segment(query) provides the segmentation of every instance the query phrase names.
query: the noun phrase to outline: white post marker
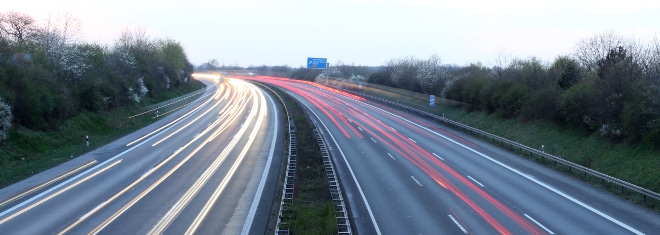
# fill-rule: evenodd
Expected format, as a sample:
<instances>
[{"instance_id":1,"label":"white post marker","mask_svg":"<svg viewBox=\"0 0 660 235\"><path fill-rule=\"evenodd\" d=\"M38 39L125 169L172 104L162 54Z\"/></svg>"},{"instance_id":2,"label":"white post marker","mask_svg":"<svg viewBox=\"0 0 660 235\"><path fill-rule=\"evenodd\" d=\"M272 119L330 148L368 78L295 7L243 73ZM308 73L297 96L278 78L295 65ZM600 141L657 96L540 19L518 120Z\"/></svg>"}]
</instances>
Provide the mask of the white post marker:
<instances>
[{"instance_id":1,"label":"white post marker","mask_svg":"<svg viewBox=\"0 0 660 235\"><path fill-rule=\"evenodd\" d=\"M88 148L89 146L89 138L87 134L86 136L86 142Z\"/></svg>"}]
</instances>

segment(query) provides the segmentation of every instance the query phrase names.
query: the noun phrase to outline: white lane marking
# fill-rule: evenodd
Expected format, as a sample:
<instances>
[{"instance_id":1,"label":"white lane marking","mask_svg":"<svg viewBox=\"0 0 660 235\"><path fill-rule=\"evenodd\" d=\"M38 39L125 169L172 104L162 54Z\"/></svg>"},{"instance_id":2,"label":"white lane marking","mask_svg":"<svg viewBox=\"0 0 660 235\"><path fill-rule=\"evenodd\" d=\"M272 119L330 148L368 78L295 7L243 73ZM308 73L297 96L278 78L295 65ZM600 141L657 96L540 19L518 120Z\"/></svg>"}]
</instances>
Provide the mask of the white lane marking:
<instances>
[{"instance_id":1,"label":"white lane marking","mask_svg":"<svg viewBox=\"0 0 660 235\"><path fill-rule=\"evenodd\" d=\"M526 217L533 222L550 234L555 234L554 232L550 230L540 223L527 214L524 214L525 218Z\"/></svg>"},{"instance_id":2,"label":"white lane marking","mask_svg":"<svg viewBox=\"0 0 660 235\"><path fill-rule=\"evenodd\" d=\"M268 159L265 166L265 170L263 174L257 190L255 198L254 198L251 206L245 223L242 230L241 234L248 234L254 219L259 202L265 186L266 180L268 176L275 148L278 133L278 115L273 115L275 120L274 130ZM270 96L266 96L270 102L274 110L276 110L274 102Z\"/></svg>"},{"instance_id":3,"label":"white lane marking","mask_svg":"<svg viewBox=\"0 0 660 235\"><path fill-rule=\"evenodd\" d=\"M424 186L413 176L410 177L420 186Z\"/></svg>"},{"instance_id":4,"label":"white lane marking","mask_svg":"<svg viewBox=\"0 0 660 235\"><path fill-rule=\"evenodd\" d=\"M431 154L443 161L446 160L435 153L433 153Z\"/></svg>"},{"instance_id":5,"label":"white lane marking","mask_svg":"<svg viewBox=\"0 0 660 235\"><path fill-rule=\"evenodd\" d=\"M388 156L394 160L396 160L394 156L392 154L388 153L387 154Z\"/></svg>"},{"instance_id":6,"label":"white lane marking","mask_svg":"<svg viewBox=\"0 0 660 235\"><path fill-rule=\"evenodd\" d=\"M58 191L45 197L31 205L20 210L1 220L0 219L0 224L3 224L8 221L28 211L35 207L40 205L45 202L83 183L97 175L102 173L123 161L123 159L120 159L112 163L97 171L71 184L66 187L64 187Z\"/></svg>"},{"instance_id":7,"label":"white lane marking","mask_svg":"<svg viewBox=\"0 0 660 235\"><path fill-rule=\"evenodd\" d=\"M377 235L381 235L382 233L374 216L374 214L358 181L353 170L346 157L342 149L334 137L329 130L329 129L322 120L307 104L302 102L301 100L294 96L298 100L309 110L310 110L325 129L340 153L345 163L358 190L367 210Z\"/></svg>"},{"instance_id":8,"label":"white lane marking","mask_svg":"<svg viewBox=\"0 0 660 235\"><path fill-rule=\"evenodd\" d=\"M467 177L470 179L474 182L478 184L479 186L484 187L484 185L472 177L468 175Z\"/></svg>"},{"instance_id":9,"label":"white lane marking","mask_svg":"<svg viewBox=\"0 0 660 235\"><path fill-rule=\"evenodd\" d=\"M128 149L118 154L95 166L81 173L76 175L61 183L31 198L26 200L21 203L10 208L4 211L0 212L0 217L1 217L18 209L54 191L59 189L83 176L88 175L100 168L117 159L129 152L154 139L167 131L177 125L170 125L170 126L161 130L155 134L143 141L134 145ZM189 114L192 114L183 118L177 119L180 123L190 117L200 109L196 109Z\"/></svg>"},{"instance_id":10,"label":"white lane marking","mask_svg":"<svg viewBox=\"0 0 660 235\"><path fill-rule=\"evenodd\" d=\"M360 127L358 127L359 130L363 132L364 130Z\"/></svg>"},{"instance_id":11,"label":"white lane marking","mask_svg":"<svg viewBox=\"0 0 660 235\"><path fill-rule=\"evenodd\" d=\"M409 140L415 143L418 143L416 141L411 138L408 138Z\"/></svg>"},{"instance_id":12,"label":"white lane marking","mask_svg":"<svg viewBox=\"0 0 660 235\"><path fill-rule=\"evenodd\" d=\"M390 128L396 132L397 130L395 128L391 127Z\"/></svg>"},{"instance_id":13,"label":"white lane marking","mask_svg":"<svg viewBox=\"0 0 660 235\"><path fill-rule=\"evenodd\" d=\"M370 139L375 143L377 143L377 141L373 138Z\"/></svg>"},{"instance_id":14,"label":"white lane marking","mask_svg":"<svg viewBox=\"0 0 660 235\"><path fill-rule=\"evenodd\" d=\"M98 162L97 160L92 160L76 168L75 168L68 172L59 176L48 181L38 185L28 190L14 196L2 202L0 202L0 207L4 207L3 206L16 201L21 198L25 197L25 196L33 193L61 180L69 176L73 175L86 168Z\"/></svg>"},{"instance_id":15,"label":"white lane marking","mask_svg":"<svg viewBox=\"0 0 660 235\"><path fill-rule=\"evenodd\" d=\"M468 234L467 230L451 215L448 215L451 220L461 229L464 234Z\"/></svg>"},{"instance_id":16,"label":"white lane marking","mask_svg":"<svg viewBox=\"0 0 660 235\"><path fill-rule=\"evenodd\" d=\"M516 169L515 169L480 152L456 141L439 133L425 127L395 114L363 102L360 103L367 105L398 118L418 127L428 131L459 146L476 154L521 176L543 187L588 210L636 234L640 235L645 234L628 225L586 204L558 190L547 184L529 176Z\"/></svg>"}]
</instances>

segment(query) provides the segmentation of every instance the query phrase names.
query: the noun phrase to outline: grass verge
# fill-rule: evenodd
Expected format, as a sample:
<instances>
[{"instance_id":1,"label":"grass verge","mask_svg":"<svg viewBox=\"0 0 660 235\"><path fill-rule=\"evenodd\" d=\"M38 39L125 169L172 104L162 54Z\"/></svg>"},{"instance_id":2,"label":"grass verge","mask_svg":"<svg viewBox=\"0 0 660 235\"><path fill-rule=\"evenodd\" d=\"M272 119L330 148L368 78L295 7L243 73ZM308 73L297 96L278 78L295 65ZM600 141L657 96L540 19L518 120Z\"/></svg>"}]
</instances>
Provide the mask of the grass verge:
<instances>
[{"instance_id":1,"label":"grass verge","mask_svg":"<svg viewBox=\"0 0 660 235\"><path fill-rule=\"evenodd\" d=\"M11 131L9 139L0 147L0 188L9 185L51 168L69 160L73 157L81 155L96 148L107 144L127 134L135 131L152 123L157 120L151 113L132 118L127 117L146 111L163 103L169 103L171 99L184 96L188 98L176 105L169 106L160 113L184 104L197 98L199 94L194 96L186 95L201 90L205 86L200 82L194 80L190 83L160 95L155 99L149 99L140 106L123 107L115 110L97 113L89 112L81 112L60 125L56 130L46 131L37 131L19 127ZM90 139L90 146L87 147L85 139L88 135Z\"/></svg>"},{"instance_id":2,"label":"grass verge","mask_svg":"<svg viewBox=\"0 0 660 235\"><path fill-rule=\"evenodd\" d=\"M286 210L290 213L289 230L291 234L337 234L338 230L335 215L334 205L330 193L322 157L318 143L314 135L314 127L307 115L293 98L277 89L271 89L278 92L288 110L289 114L293 120L296 131L296 150L297 156L293 202Z\"/></svg>"}]
</instances>

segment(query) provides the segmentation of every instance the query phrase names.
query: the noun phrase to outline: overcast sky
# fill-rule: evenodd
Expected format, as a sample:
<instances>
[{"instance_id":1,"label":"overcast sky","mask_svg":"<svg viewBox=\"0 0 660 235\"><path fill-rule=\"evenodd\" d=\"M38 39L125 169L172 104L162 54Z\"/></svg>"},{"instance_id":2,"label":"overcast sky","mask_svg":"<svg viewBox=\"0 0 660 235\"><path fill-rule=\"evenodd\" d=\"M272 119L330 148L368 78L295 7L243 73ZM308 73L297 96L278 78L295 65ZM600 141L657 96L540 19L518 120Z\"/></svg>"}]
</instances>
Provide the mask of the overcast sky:
<instances>
[{"instance_id":1,"label":"overcast sky","mask_svg":"<svg viewBox=\"0 0 660 235\"><path fill-rule=\"evenodd\" d=\"M331 64L341 61L346 64L380 66L390 59L409 56L425 58L437 53L445 64L466 65L473 62L493 64L499 55L523 58L534 56L546 61L552 61L556 56L571 53L579 40L599 33L612 31L641 40L647 40L660 35L660 1L650 0L605 1L601 0L556 0L552 1L516 0L315 0L176 0L103 0L99 1L79 0L6 0L1 11L16 11L29 14L42 24L50 13L54 18L67 12L81 21L84 40L109 44L125 29L145 28L151 38L170 38L182 43L191 62L197 65L215 58L222 64L246 66L253 65L287 65L296 67L305 65L306 57L326 57Z\"/></svg>"}]
</instances>

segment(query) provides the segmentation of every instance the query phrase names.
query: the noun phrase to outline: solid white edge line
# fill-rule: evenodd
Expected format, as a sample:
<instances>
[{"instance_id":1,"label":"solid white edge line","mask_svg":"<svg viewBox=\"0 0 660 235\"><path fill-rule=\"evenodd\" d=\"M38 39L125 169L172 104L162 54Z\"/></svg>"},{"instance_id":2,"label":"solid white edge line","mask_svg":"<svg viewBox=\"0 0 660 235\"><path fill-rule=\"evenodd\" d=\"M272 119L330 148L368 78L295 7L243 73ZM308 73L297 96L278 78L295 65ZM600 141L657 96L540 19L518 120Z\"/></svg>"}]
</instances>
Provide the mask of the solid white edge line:
<instances>
[{"instance_id":1,"label":"solid white edge line","mask_svg":"<svg viewBox=\"0 0 660 235\"><path fill-rule=\"evenodd\" d=\"M143 141L138 143L134 145L128 149L85 171L53 187L48 189L37 195L24 201L23 202L8 209L4 211L0 212L0 217L2 217L48 194L58 189L63 187L71 182L72 182L83 176L87 175L96 170L103 167L109 163L114 161L118 158L140 146L146 143L172 128L177 125L171 125ZM192 112L192 114L178 121L180 122L186 120L199 110Z\"/></svg>"},{"instance_id":2,"label":"solid white edge line","mask_svg":"<svg viewBox=\"0 0 660 235\"><path fill-rule=\"evenodd\" d=\"M450 215L448 215L451 220L461 229L464 234L468 234L468 231L456 220L453 216L449 214Z\"/></svg>"},{"instance_id":3,"label":"solid white edge line","mask_svg":"<svg viewBox=\"0 0 660 235\"><path fill-rule=\"evenodd\" d=\"M533 222L550 234L555 234L554 232L550 230L540 223L527 214L524 214L525 218L526 217Z\"/></svg>"},{"instance_id":4,"label":"solid white edge line","mask_svg":"<svg viewBox=\"0 0 660 235\"><path fill-rule=\"evenodd\" d=\"M306 104L301 101L301 103L306 106L308 110L313 113L326 130L340 153L349 171L354 182L367 209L371 220L377 234L381 235L382 233L375 219L373 212L359 183L356 177L354 172L340 146L334 137L329 130L329 129L317 114ZM300 101L297 97L293 97L295 98Z\"/></svg>"},{"instance_id":5,"label":"solid white edge line","mask_svg":"<svg viewBox=\"0 0 660 235\"><path fill-rule=\"evenodd\" d=\"M275 128L272 139L271 146L268 159L266 163L264 172L262 175L261 180L258 186L256 194L251 206L245 223L242 229L241 234L248 234L252 225L260 199L264 189L266 180L268 176L274 152L276 142L279 123L277 115L272 115L274 118ZM271 104L274 110L276 110L274 102L270 96L266 95Z\"/></svg>"},{"instance_id":6,"label":"solid white edge line","mask_svg":"<svg viewBox=\"0 0 660 235\"><path fill-rule=\"evenodd\" d=\"M557 194L561 196L606 219L636 234L640 235L645 234L628 225L584 203L554 188L519 171L484 154L441 134L411 121L393 113L387 111L366 103L362 102L364 104L370 106L374 108L382 111L407 122L418 127L428 131L457 145L466 149L505 168Z\"/></svg>"}]
</instances>

